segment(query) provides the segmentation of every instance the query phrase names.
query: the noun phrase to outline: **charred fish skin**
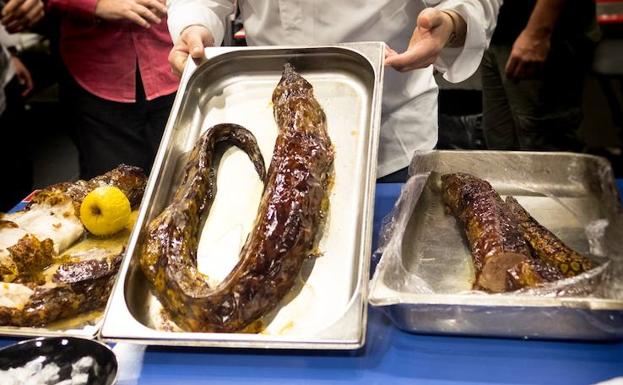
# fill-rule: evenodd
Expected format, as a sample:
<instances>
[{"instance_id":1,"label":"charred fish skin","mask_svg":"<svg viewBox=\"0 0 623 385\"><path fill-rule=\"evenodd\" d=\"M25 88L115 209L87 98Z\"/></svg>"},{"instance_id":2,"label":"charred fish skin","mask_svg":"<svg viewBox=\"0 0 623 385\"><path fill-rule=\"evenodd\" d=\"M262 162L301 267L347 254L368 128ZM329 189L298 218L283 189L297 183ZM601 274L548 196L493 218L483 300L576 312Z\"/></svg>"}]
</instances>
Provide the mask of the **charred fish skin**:
<instances>
[{"instance_id":1,"label":"charred fish skin","mask_svg":"<svg viewBox=\"0 0 623 385\"><path fill-rule=\"evenodd\" d=\"M24 327L35 327L44 326L54 321L67 318L93 310L104 307L107 301L119 268L122 258L122 253L107 260L95 261L70 262L59 266L59 271L65 270L75 273L69 279L60 275L54 279L54 285L35 285L23 284L31 287L33 291L22 308L4 306L0 306L0 325ZM97 264L97 268L93 268L93 264ZM75 272L81 271L80 275Z\"/></svg>"},{"instance_id":2,"label":"charred fish skin","mask_svg":"<svg viewBox=\"0 0 623 385\"><path fill-rule=\"evenodd\" d=\"M325 114L314 96L311 84L297 74L290 65L286 65L282 77L273 94L274 115L278 125L279 131L255 223L242 251L240 260L227 277L216 287L210 288L196 268L196 241L187 242L180 231L170 237L157 236L159 229L164 228L162 219L156 219L149 228L155 233L147 239L154 240L153 245L146 244L141 264L155 287L157 295L179 326L189 331L218 332L232 332L241 330L274 308L293 287L304 261L314 253L324 214L322 208L328 197L328 189L333 170L334 151L327 131ZM163 239L169 242L178 239L186 248L175 250L167 245L160 248L156 243ZM165 215L172 218L181 214L171 212ZM158 259L155 252L166 252ZM196 227L192 236L196 238Z\"/></svg>"},{"instance_id":3,"label":"charred fish skin","mask_svg":"<svg viewBox=\"0 0 623 385\"><path fill-rule=\"evenodd\" d=\"M593 262L589 259L570 248L566 245L555 235L543 226L532 217L514 197L510 196L506 198L506 203L511 213L519 224L521 233L526 241L534 251L537 257L544 262L557 268L564 277L572 277L590 270L594 267Z\"/></svg>"},{"instance_id":4,"label":"charred fish skin","mask_svg":"<svg viewBox=\"0 0 623 385\"><path fill-rule=\"evenodd\" d=\"M66 197L72 200L78 217L80 205L87 194L96 188L102 186L111 186L118 187L127 197L133 209L137 208L142 199L146 183L146 177L142 169L138 167L122 164L114 169L100 176L95 177L89 180L80 180L72 182L59 183L38 191L27 206L26 210L36 204L47 203L52 205L56 202L62 200Z\"/></svg>"},{"instance_id":5,"label":"charred fish skin","mask_svg":"<svg viewBox=\"0 0 623 385\"><path fill-rule=\"evenodd\" d=\"M202 274L197 270L196 253L202 214L208 212L216 194L215 150L218 143L234 145L246 152L254 165L261 180L266 181L265 168L262 156L253 134L241 126L234 124L219 124L208 129L199 139L188 158L181 183L175 193L171 203L148 226L140 258L140 263L143 273L154 288L155 294L179 325L185 325L188 314L189 310L200 314L205 310L193 308L202 305L193 303L192 298L196 296L201 298L211 291Z\"/></svg>"},{"instance_id":6,"label":"charred fish skin","mask_svg":"<svg viewBox=\"0 0 623 385\"><path fill-rule=\"evenodd\" d=\"M224 143L236 146L245 151L253 163L260 178L265 181L265 168L262 156L254 136L242 126L231 124L219 124L210 128L199 138L186 163L182 182L176 191L170 205L165 208L161 214L148 225L146 239L143 245L140 262L144 273L154 286L157 294L166 290L166 282L178 280L188 282L187 277L202 277L196 269L196 254L201 216L208 211L216 195L215 149L217 144ZM205 284L201 279L197 282L201 286ZM166 297L162 296L161 301L166 302ZM170 273L172 277L164 277Z\"/></svg>"},{"instance_id":7,"label":"charred fish skin","mask_svg":"<svg viewBox=\"0 0 623 385\"><path fill-rule=\"evenodd\" d=\"M475 287L481 289L492 292L503 292L513 289L509 284L508 271L523 262L529 262L531 258L530 251L519 230L518 225L511 216L502 199L489 183L472 175L460 173L442 175L442 199L451 212L463 225L474 261L475 268L477 273Z\"/></svg>"},{"instance_id":8,"label":"charred fish skin","mask_svg":"<svg viewBox=\"0 0 623 385\"><path fill-rule=\"evenodd\" d=\"M508 270L508 282L507 286L512 290L515 290L525 288L535 288L547 282L553 282L561 279L565 277L558 271L558 269L538 259L532 258L531 260L522 262Z\"/></svg>"}]
</instances>

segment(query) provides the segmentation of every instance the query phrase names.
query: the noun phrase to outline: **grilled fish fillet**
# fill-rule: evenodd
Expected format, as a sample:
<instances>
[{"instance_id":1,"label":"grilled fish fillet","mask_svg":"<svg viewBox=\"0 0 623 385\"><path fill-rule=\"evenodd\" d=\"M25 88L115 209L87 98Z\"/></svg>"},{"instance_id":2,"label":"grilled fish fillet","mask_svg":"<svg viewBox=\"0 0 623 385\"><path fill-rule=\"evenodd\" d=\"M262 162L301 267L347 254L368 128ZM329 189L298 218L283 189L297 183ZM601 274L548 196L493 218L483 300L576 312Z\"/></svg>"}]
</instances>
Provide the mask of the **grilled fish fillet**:
<instances>
[{"instance_id":1,"label":"grilled fish fillet","mask_svg":"<svg viewBox=\"0 0 623 385\"><path fill-rule=\"evenodd\" d=\"M263 165L255 142L248 143L219 132L216 125L204 135L196 146L186 167L186 175L170 206L149 225L141 259L143 272L154 288L157 296L179 326L188 331L229 332L241 330L263 315L272 310L292 288L305 259L314 254L323 220L328 197L328 188L333 170L333 149L327 132L325 114L313 95L313 87L287 64L282 77L273 94L274 114L279 130L258 213L252 231L243 248L239 262L219 285L211 288L196 266L197 239L201 213L211 205L215 190L215 173L212 168L213 147L204 143L221 139L231 142L244 149L253 161L259 174L263 177Z\"/></svg>"}]
</instances>

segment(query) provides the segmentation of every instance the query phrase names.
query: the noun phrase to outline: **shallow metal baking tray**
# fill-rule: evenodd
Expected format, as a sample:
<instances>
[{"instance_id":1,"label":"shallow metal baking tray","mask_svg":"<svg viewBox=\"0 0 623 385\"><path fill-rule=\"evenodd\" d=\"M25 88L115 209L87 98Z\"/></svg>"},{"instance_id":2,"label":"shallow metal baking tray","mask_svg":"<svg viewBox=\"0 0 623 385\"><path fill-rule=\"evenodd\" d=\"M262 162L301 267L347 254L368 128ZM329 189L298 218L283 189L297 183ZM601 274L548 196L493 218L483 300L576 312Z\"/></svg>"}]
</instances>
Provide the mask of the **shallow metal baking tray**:
<instances>
[{"instance_id":1,"label":"shallow metal baking tray","mask_svg":"<svg viewBox=\"0 0 623 385\"><path fill-rule=\"evenodd\" d=\"M265 348L350 349L362 346L365 339L367 294L377 150L379 137L383 50L383 43L356 43L329 47L297 48L225 48L206 50L210 59L195 69L192 63L186 70L146 189L145 196L121 271L109 304L101 334L102 339L153 344ZM315 94L327 116L329 134L336 149L335 182L331 192L329 219L320 244L322 255L304 268L299 287L266 322L264 331L257 334L180 332L164 317L159 303L153 295L138 266L140 248L145 226L165 207L174 188L186 153L192 148L200 133L214 124L226 122L238 123L250 129L256 136L267 165L269 165L277 129L272 113L271 96L286 62L290 62L313 85ZM199 247L199 268L211 278L223 278L233 266L257 212L262 186L246 156L238 149L229 149L223 154L218 173L218 193L202 232Z\"/></svg>"},{"instance_id":2,"label":"shallow metal baking tray","mask_svg":"<svg viewBox=\"0 0 623 385\"><path fill-rule=\"evenodd\" d=\"M411 332L426 333L552 339L619 339L623 337L623 289L621 238L621 208L610 165L605 159L592 156L567 153L552 153L461 151L434 151L415 155L410 167L411 179L403 190L394 212L394 227L381 237L386 239L385 248L371 284L369 300L371 304L384 310L398 327ZM467 172L488 180L501 195L514 195L534 217L572 247L581 252L600 253L600 247L611 260L607 290L590 297L533 296L508 293L495 295L470 291L474 276L471 257L460 228L453 217L445 214L440 195L440 173ZM587 236L587 229L598 229L606 220L609 224L603 237Z\"/></svg>"}]
</instances>

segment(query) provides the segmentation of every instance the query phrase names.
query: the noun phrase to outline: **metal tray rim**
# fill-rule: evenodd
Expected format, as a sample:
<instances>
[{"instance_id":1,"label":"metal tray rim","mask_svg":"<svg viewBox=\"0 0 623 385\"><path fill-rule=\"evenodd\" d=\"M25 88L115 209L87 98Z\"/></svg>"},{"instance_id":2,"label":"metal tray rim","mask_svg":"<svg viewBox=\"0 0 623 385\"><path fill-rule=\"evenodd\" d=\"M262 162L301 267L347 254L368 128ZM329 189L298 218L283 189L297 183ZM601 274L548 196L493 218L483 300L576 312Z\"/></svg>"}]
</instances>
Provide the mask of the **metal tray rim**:
<instances>
[{"instance_id":1,"label":"metal tray rim","mask_svg":"<svg viewBox=\"0 0 623 385\"><path fill-rule=\"evenodd\" d=\"M410 294L402 292L394 296L371 296L369 299L371 305L379 307L383 306L400 305L443 305L466 306L478 306L487 307L491 306L506 307L563 307L584 308L594 310L619 310L623 312L623 300L618 299L571 297L556 298L550 297L532 297L525 295L499 295L473 294Z\"/></svg>"},{"instance_id":2,"label":"metal tray rim","mask_svg":"<svg viewBox=\"0 0 623 385\"><path fill-rule=\"evenodd\" d=\"M444 325L432 322L436 314L441 319L450 317L449 309L454 309L452 315L456 317L474 312L481 314L472 322L482 322L490 312L492 319L498 320L508 311L523 309L528 312L536 312L541 315L556 312L550 315L561 314L587 322L583 315L588 313L605 314L616 317L623 314L623 298L575 297L563 297L518 295L510 293L500 294L468 293L410 293L405 290L391 288L385 281L385 276L389 268L405 269L405 266L391 266L381 261L370 283L369 301L371 305L388 313L397 327L405 330L418 332L463 335L492 335L506 337L519 337L523 336L510 331L503 333L487 331L486 325L479 323L472 325L466 329L454 329L450 331L444 329ZM611 165L605 158L593 155L568 152L482 151L465 151L431 150L417 153L412 160L409 169L411 175L428 169L418 170L417 159L418 155L423 158L447 167L448 158L443 155L462 155L479 156L479 161L490 156L492 160L502 156L529 156L547 159L572 159L594 164L599 170L607 185L615 189L614 193L608 188L606 195L609 199L617 199L616 185L607 181L613 177ZM604 337L605 330L592 329L596 325L590 325L578 339L610 339L623 337L623 329ZM565 334L554 328L550 330L537 326L529 333L538 333L538 338L573 339L572 335ZM402 213L409 216L414 215L405 211L412 208L404 206ZM613 209L620 210L620 201L616 200ZM392 316L396 312L404 315L396 319ZM468 314L464 320L468 324L472 319ZM416 320L423 316L421 323ZM620 211L612 214L619 215Z\"/></svg>"}]
</instances>

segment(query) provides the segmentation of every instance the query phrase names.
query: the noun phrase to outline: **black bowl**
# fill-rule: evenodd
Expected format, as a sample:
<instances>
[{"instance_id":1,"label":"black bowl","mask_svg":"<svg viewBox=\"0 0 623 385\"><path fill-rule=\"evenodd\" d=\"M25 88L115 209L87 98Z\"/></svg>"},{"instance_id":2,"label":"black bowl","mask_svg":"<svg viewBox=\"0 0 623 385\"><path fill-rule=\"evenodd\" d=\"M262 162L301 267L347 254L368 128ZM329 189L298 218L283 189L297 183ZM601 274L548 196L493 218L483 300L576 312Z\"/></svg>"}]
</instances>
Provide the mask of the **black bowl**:
<instances>
[{"instance_id":1,"label":"black bowl","mask_svg":"<svg viewBox=\"0 0 623 385\"><path fill-rule=\"evenodd\" d=\"M43 365L54 363L60 368L59 375L61 381L71 378L72 365L82 358L89 356L93 358L96 364L89 368L89 385L112 385L116 380L117 369L118 365L115 355L107 345L92 340L69 337L42 337L34 339L22 341L4 348L0 349L0 370L5 370L12 368L21 367L40 356L45 357Z\"/></svg>"}]
</instances>

